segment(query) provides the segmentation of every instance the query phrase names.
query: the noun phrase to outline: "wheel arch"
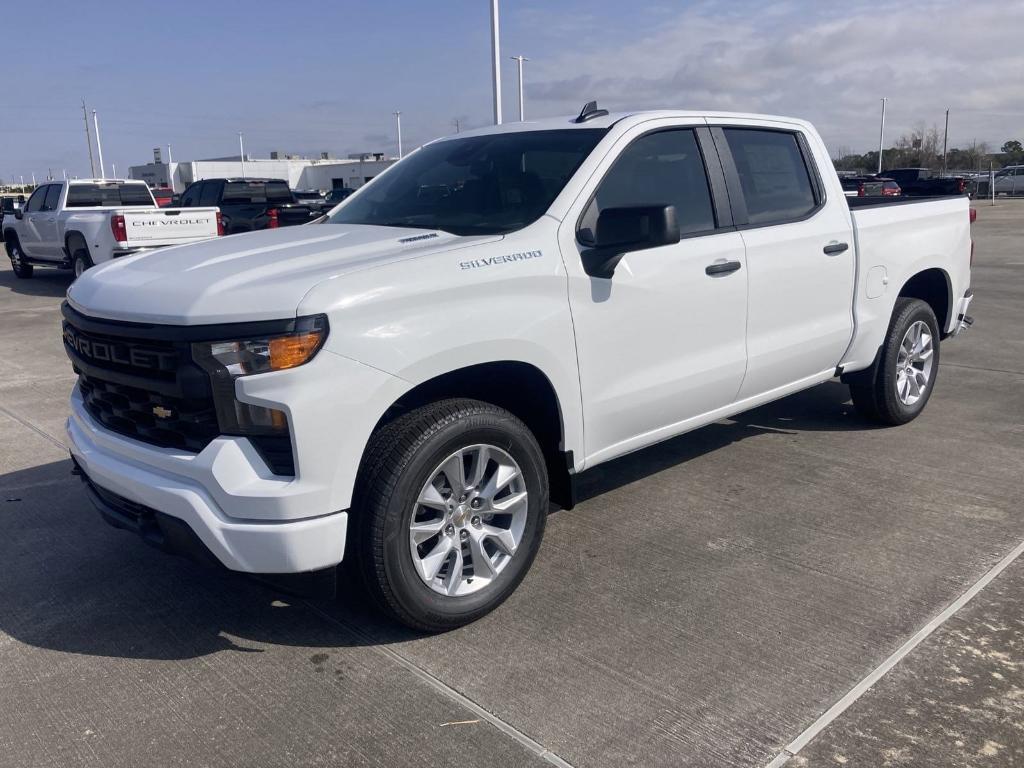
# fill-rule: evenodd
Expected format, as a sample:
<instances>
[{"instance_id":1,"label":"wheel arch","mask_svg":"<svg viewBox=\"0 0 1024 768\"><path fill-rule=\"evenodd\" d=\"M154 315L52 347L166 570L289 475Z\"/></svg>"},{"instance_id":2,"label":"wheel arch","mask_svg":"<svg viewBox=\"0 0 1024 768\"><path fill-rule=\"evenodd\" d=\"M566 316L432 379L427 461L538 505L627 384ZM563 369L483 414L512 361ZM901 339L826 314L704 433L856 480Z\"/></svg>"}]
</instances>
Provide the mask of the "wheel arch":
<instances>
[{"instance_id":1,"label":"wheel arch","mask_svg":"<svg viewBox=\"0 0 1024 768\"><path fill-rule=\"evenodd\" d=\"M77 230L70 230L65 233L64 241L66 254L69 258L73 257L74 251L72 247L72 243L80 243L88 253L88 242L84 234Z\"/></svg>"},{"instance_id":2,"label":"wheel arch","mask_svg":"<svg viewBox=\"0 0 1024 768\"><path fill-rule=\"evenodd\" d=\"M514 360L480 362L437 375L412 387L387 408L374 427L373 433L403 413L431 402L455 397L475 399L506 409L522 420L536 437L547 463L552 501L564 508L571 508L574 502L570 469L573 464L573 451L565 446L565 414L554 385L545 373L533 364Z\"/></svg>"},{"instance_id":3,"label":"wheel arch","mask_svg":"<svg viewBox=\"0 0 1024 768\"><path fill-rule=\"evenodd\" d=\"M952 284L949 275L943 268L933 267L918 272L909 278L903 285L898 293L898 297L914 298L922 300L931 307L939 323L941 334L945 336L950 320L950 313L953 307L952 290Z\"/></svg>"}]
</instances>

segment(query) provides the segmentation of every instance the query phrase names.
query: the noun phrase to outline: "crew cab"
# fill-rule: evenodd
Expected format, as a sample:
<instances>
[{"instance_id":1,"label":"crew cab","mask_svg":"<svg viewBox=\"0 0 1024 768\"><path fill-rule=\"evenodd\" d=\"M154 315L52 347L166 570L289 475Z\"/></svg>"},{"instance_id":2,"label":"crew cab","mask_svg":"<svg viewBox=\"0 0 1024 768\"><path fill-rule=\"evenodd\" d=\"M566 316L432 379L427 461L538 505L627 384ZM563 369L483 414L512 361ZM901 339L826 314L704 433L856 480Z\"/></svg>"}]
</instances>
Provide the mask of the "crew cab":
<instances>
[{"instance_id":1,"label":"crew cab","mask_svg":"<svg viewBox=\"0 0 1024 768\"><path fill-rule=\"evenodd\" d=\"M182 194L180 205L185 208L215 206L221 211L225 234L232 234L306 224L322 215L321 204L309 205L297 202L286 181L277 179L225 178L221 179L207 179L190 184Z\"/></svg>"},{"instance_id":2,"label":"crew cab","mask_svg":"<svg viewBox=\"0 0 1024 768\"><path fill-rule=\"evenodd\" d=\"M971 184L969 180L960 176L941 176L926 168L899 168L884 171L881 175L895 181L899 186L902 194L908 196L929 196L962 195L969 194Z\"/></svg>"},{"instance_id":3,"label":"crew cab","mask_svg":"<svg viewBox=\"0 0 1024 768\"><path fill-rule=\"evenodd\" d=\"M35 190L22 209L4 217L3 228L5 245L15 273L19 278L31 278L36 265L74 270L76 278L92 266L120 257L213 238L220 234L218 212L215 207L185 211L181 209L159 208L145 182L110 179L89 179L47 182Z\"/></svg>"},{"instance_id":4,"label":"crew cab","mask_svg":"<svg viewBox=\"0 0 1024 768\"><path fill-rule=\"evenodd\" d=\"M970 325L971 219L967 199L846 198L822 139L807 121L745 114L668 111L609 114L591 101L577 117L507 124L441 138L409 154L311 226L250 233L108 264L73 283L63 308L65 348L79 377L72 394L66 441L89 496L108 521L170 551L190 553L232 569L298 585L366 590L395 619L422 630L444 630L473 620L499 605L523 579L540 545L550 501L571 508L576 478L617 457L832 379L845 380L863 417L888 426L907 423L920 413L934 390L942 343Z\"/></svg>"}]
</instances>

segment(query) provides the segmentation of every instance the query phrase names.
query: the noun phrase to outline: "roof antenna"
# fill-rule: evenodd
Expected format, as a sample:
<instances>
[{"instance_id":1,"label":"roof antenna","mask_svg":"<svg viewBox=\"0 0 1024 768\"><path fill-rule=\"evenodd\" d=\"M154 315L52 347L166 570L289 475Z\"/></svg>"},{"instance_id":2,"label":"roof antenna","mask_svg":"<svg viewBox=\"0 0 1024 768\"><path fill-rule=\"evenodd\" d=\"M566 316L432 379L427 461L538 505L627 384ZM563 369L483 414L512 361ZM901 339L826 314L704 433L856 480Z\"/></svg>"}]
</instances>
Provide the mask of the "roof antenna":
<instances>
[{"instance_id":1,"label":"roof antenna","mask_svg":"<svg viewBox=\"0 0 1024 768\"><path fill-rule=\"evenodd\" d=\"M575 123L583 123L595 118L608 115L608 110L602 109L598 109L596 99L585 104L577 118L572 121Z\"/></svg>"}]
</instances>

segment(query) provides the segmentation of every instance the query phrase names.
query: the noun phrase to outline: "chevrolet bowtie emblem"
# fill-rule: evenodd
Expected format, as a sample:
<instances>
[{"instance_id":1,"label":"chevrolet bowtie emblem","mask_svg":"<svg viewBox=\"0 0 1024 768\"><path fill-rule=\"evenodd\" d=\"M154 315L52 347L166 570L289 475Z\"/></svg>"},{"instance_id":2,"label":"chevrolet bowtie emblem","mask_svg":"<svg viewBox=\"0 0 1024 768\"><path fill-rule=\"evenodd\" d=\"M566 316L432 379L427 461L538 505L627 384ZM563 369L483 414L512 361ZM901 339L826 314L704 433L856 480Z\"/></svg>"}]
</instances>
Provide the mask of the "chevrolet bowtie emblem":
<instances>
[{"instance_id":1,"label":"chevrolet bowtie emblem","mask_svg":"<svg viewBox=\"0 0 1024 768\"><path fill-rule=\"evenodd\" d=\"M161 419L165 419L172 416L172 411L161 406L157 405L152 408L152 413L157 417Z\"/></svg>"}]
</instances>

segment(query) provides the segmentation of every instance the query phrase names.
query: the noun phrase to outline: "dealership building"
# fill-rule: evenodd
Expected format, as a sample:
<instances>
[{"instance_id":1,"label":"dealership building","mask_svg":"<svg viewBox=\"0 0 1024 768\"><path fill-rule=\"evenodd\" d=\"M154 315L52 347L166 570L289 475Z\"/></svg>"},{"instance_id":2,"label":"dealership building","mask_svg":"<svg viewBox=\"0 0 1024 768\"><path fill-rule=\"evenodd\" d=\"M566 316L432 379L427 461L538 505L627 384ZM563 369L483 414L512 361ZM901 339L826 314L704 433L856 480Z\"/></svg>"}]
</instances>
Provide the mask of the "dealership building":
<instances>
[{"instance_id":1,"label":"dealership building","mask_svg":"<svg viewBox=\"0 0 1024 768\"><path fill-rule=\"evenodd\" d=\"M132 166L129 171L129 178L143 180L153 187L170 187L179 194L192 182L208 178L239 178L243 177L285 179L293 190L326 190L345 187L356 189L396 162L397 158L388 158L382 153L367 153L353 154L343 159L332 157L325 152L317 160L272 152L269 159L246 157L243 162L240 155L184 162L163 161L160 150L154 150L154 162L143 165Z\"/></svg>"}]
</instances>

